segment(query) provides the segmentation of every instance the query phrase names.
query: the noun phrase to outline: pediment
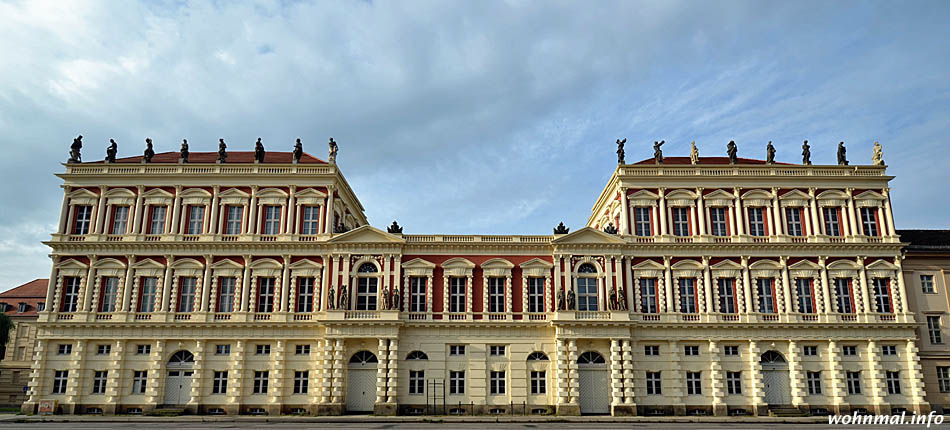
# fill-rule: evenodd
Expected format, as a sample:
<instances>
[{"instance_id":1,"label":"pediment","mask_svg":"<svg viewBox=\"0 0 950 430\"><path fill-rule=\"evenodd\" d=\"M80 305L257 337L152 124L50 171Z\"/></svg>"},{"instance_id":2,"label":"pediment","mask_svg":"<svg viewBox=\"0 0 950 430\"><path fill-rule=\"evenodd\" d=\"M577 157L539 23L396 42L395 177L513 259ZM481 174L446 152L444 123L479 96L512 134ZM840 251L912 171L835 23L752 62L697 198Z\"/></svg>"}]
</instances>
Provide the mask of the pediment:
<instances>
[{"instance_id":1,"label":"pediment","mask_svg":"<svg viewBox=\"0 0 950 430\"><path fill-rule=\"evenodd\" d=\"M555 239L551 243L559 245L580 244L624 244L625 242L616 236L605 233L590 227L585 227L576 231Z\"/></svg>"},{"instance_id":2,"label":"pediment","mask_svg":"<svg viewBox=\"0 0 950 430\"><path fill-rule=\"evenodd\" d=\"M498 268L505 269L510 269L514 267L514 264L509 261L505 259L499 258L493 258L482 263L481 263L480 267L484 269Z\"/></svg>"},{"instance_id":3,"label":"pediment","mask_svg":"<svg viewBox=\"0 0 950 430\"><path fill-rule=\"evenodd\" d=\"M125 268L126 264L119 260L112 258L103 258L105 259L98 260L94 266L98 269L107 268Z\"/></svg>"},{"instance_id":4,"label":"pediment","mask_svg":"<svg viewBox=\"0 0 950 430\"><path fill-rule=\"evenodd\" d=\"M276 260L272 258L264 258L253 260L249 266L252 268L268 268L266 267L274 268L278 268L282 267L282 264Z\"/></svg>"},{"instance_id":5,"label":"pediment","mask_svg":"<svg viewBox=\"0 0 950 430\"><path fill-rule=\"evenodd\" d=\"M203 268L204 264L197 260L193 258L183 258L179 259L176 259L172 265L172 267L177 268L189 268L187 267L196 268Z\"/></svg>"},{"instance_id":6,"label":"pediment","mask_svg":"<svg viewBox=\"0 0 950 430\"><path fill-rule=\"evenodd\" d=\"M704 199L709 200L719 200L723 199L727 200L731 200L735 198L733 194L727 192L721 189L718 189L704 196Z\"/></svg>"},{"instance_id":7,"label":"pediment","mask_svg":"<svg viewBox=\"0 0 950 430\"><path fill-rule=\"evenodd\" d=\"M730 260L723 260L711 266L711 270L741 270L742 266L734 261Z\"/></svg>"},{"instance_id":8,"label":"pediment","mask_svg":"<svg viewBox=\"0 0 950 430\"><path fill-rule=\"evenodd\" d=\"M642 189L628 196L628 200L654 200L658 199L659 195L644 189Z\"/></svg>"},{"instance_id":9,"label":"pediment","mask_svg":"<svg viewBox=\"0 0 950 430\"><path fill-rule=\"evenodd\" d=\"M538 268L549 269L553 267L553 263L543 260L539 258L534 258L518 265L523 269L528 268Z\"/></svg>"},{"instance_id":10,"label":"pediment","mask_svg":"<svg viewBox=\"0 0 950 430\"><path fill-rule=\"evenodd\" d=\"M742 194L742 199L772 199L772 194L764 190L758 189L754 189L749 191Z\"/></svg>"},{"instance_id":11,"label":"pediment","mask_svg":"<svg viewBox=\"0 0 950 430\"><path fill-rule=\"evenodd\" d=\"M246 198L250 196L249 194L236 188L230 188L218 194L221 197L237 197Z\"/></svg>"},{"instance_id":12,"label":"pediment","mask_svg":"<svg viewBox=\"0 0 950 430\"><path fill-rule=\"evenodd\" d=\"M882 259L880 259L870 264L866 265L866 269L871 270L896 270L899 268L892 263Z\"/></svg>"},{"instance_id":13,"label":"pediment","mask_svg":"<svg viewBox=\"0 0 950 430\"><path fill-rule=\"evenodd\" d=\"M233 260L228 258L223 259L218 261L212 264L212 268L219 269L231 268L238 269L243 269L243 265Z\"/></svg>"},{"instance_id":14,"label":"pediment","mask_svg":"<svg viewBox=\"0 0 950 430\"><path fill-rule=\"evenodd\" d=\"M302 190L297 190L294 195L298 198L305 197L317 197L321 198L326 197L326 194L319 191L313 188L307 188Z\"/></svg>"},{"instance_id":15,"label":"pediment","mask_svg":"<svg viewBox=\"0 0 950 430\"><path fill-rule=\"evenodd\" d=\"M184 197L197 197L208 198L212 197L212 194L205 190L200 188L189 188L182 191L181 196Z\"/></svg>"},{"instance_id":16,"label":"pediment","mask_svg":"<svg viewBox=\"0 0 950 430\"><path fill-rule=\"evenodd\" d=\"M668 193L666 196L667 199L687 199L692 200L696 198L696 194L691 191L683 189L678 189Z\"/></svg>"},{"instance_id":17,"label":"pediment","mask_svg":"<svg viewBox=\"0 0 950 430\"><path fill-rule=\"evenodd\" d=\"M146 268L156 268L158 269L166 267L164 265L150 258L146 258L136 262L132 266L139 269Z\"/></svg>"},{"instance_id":18,"label":"pediment","mask_svg":"<svg viewBox=\"0 0 950 430\"><path fill-rule=\"evenodd\" d=\"M145 197L162 197L169 198L173 197L173 194L160 188L154 188L147 191L142 195Z\"/></svg>"},{"instance_id":19,"label":"pediment","mask_svg":"<svg viewBox=\"0 0 950 430\"><path fill-rule=\"evenodd\" d=\"M855 196L855 200L885 200L885 197L881 194L874 191L869 190L861 193Z\"/></svg>"},{"instance_id":20,"label":"pediment","mask_svg":"<svg viewBox=\"0 0 950 430\"><path fill-rule=\"evenodd\" d=\"M860 267L853 261L849 260L837 260L827 265L827 269L839 269L856 270Z\"/></svg>"},{"instance_id":21,"label":"pediment","mask_svg":"<svg viewBox=\"0 0 950 430\"><path fill-rule=\"evenodd\" d=\"M777 262L773 260L769 260L760 260L756 261L750 265L750 269L758 269L777 270L783 267Z\"/></svg>"},{"instance_id":22,"label":"pediment","mask_svg":"<svg viewBox=\"0 0 950 430\"><path fill-rule=\"evenodd\" d=\"M288 266L292 269L320 269L324 266L318 262L306 258L296 261Z\"/></svg>"},{"instance_id":23,"label":"pediment","mask_svg":"<svg viewBox=\"0 0 950 430\"><path fill-rule=\"evenodd\" d=\"M440 266L446 269L453 268L458 268L471 269L475 267L475 264L469 260L461 257L457 257L444 261Z\"/></svg>"},{"instance_id":24,"label":"pediment","mask_svg":"<svg viewBox=\"0 0 950 430\"><path fill-rule=\"evenodd\" d=\"M400 244L405 243L405 240L397 236L385 232L369 225L365 225L349 231L335 236L327 242L334 243L385 243Z\"/></svg>"},{"instance_id":25,"label":"pediment","mask_svg":"<svg viewBox=\"0 0 950 430\"><path fill-rule=\"evenodd\" d=\"M420 258L415 258L409 261L401 263L402 268L410 268L433 269L436 267L436 264Z\"/></svg>"},{"instance_id":26,"label":"pediment","mask_svg":"<svg viewBox=\"0 0 950 430\"><path fill-rule=\"evenodd\" d=\"M796 189L788 192L784 194L779 197L780 200L809 200L810 196L806 194L801 191Z\"/></svg>"},{"instance_id":27,"label":"pediment","mask_svg":"<svg viewBox=\"0 0 950 430\"><path fill-rule=\"evenodd\" d=\"M836 190L827 190L815 196L820 200L828 199L843 200L848 199L848 195L842 191Z\"/></svg>"},{"instance_id":28,"label":"pediment","mask_svg":"<svg viewBox=\"0 0 950 430\"><path fill-rule=\"evenodd\" d=\"M653 260L646 260L633 266L633 270L664 270L666 266Z\"/></svg>"},{"instance_id":29,"label":"pediment","mask_svg":"<svg viewBox=\"0 0 950 430\"><path fill-rule=\"evenodd\" d=\"M802 260L788 266L790 270L818 270L820 267L815 263L808 260Z\"/></svg>"},{"instance_id":30,"label":"pediment","mask_svg":"<svg viewBox=\"0 0 950 430\"><path fill-rule=\"evenodd\" d=\"M671 266L674 269L702 269L703 267L701 263L695 260L691 260L683 260L679 261Z\"/></svg>"}]
</instances>

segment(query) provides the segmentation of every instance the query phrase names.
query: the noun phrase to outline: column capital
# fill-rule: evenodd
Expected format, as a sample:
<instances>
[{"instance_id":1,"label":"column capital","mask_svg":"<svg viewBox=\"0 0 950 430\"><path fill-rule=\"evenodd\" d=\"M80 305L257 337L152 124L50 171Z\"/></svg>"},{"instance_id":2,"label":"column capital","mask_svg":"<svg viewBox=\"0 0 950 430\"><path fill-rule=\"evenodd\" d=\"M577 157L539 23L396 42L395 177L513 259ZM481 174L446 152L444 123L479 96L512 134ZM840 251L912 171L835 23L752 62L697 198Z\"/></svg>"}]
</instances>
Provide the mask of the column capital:
<instances>
[{"instance_id":1,"label":"column capital","mask_svg":"<svg viewBox=\"0 0 950 430\"><path fill-rule=\"evenodd\" d=\"M696 187L696 190L698 194L698 197L701 198L702 196L702 192L703 192L705 188L703 187Z\"/></svg>"},{"instance_id":2,"label":"column capital","mask_svg":"<svg viewBox=\"0 0 950 430\"><path fill-rule=\"evenodd\" d=\"M658 194L660 197L664 197L666 189L665 187L661 187L659 188L658 189Z\"/></svg>"},{"instance_id":3,"label":"column capital","mask_svg":"<svg viewBox=\"0 0 950 430\"><path fill-rule=\"evenodd\" d=\"M884 187L882 190L882 194L886 197L889 196L890 187Z\"/></svg>"},{"instance_id":4,"label":"column capital","mask_svg":"<svg viewBox=\"0 0 950 430\"><path fill-rule=\"evenodd\" d=\"M784 265L787 264L788 260L789 260L789 256L780 256L779 255L780 263Z\"/></svg>"},{"instance_id":5,"label":"column capital","mask_svg":"<svg viewBox=\"0 0 950 430\"><path fill-rule=\"evenodd\" d=\"M809 187L808 191L809 196L814 197L816 193L817 189L814 187Z\"/></svg>"},{"instance_id":6,"label":"column capital","mask_svg":"<svg viewBox=\"0 0 950 430\"><path fill-rule=\"evenodd\" d=\"M143 185L137 185L136 187L138 192L140 193L144 192L145 186Z\"/></svg>"},{"instance_id":7,"label":"column capital","mask_svg":"<svg viewBox=\"0 0 950 430\"><path fill-rule=\"evenodd\" d=\"M857 264L860 265L862 270L863 270L864 267L863 267L866 257L864 256L857 256L856 259Z\"/></svg>"},{"instance_id":8,"label":"column capital","mask_svg":"<svg viewBox=\"0 0 950 430\"><path fill-rule=\"evenodd\" d=\"M821 268L824 269L826 265L827 257L825 256L819 256L818 259L818 263Z\"/></svg>"},{"instance_id":9,"label":"column capital","mask_svg":"<svg viewBox=\"0 0 950 430\"><path fill-rule=\"evenodd\" d=\"M708 256L702 256L702 264L704 268L705 269L709 267L710 257Z\"/></svg>"},{"instance_id":10,"label":"column capital","mask_svg":"<svg viewBox=\"0 0 950 430\"><path fill-rule=\"evenodd\" d=\"M750 256L741 256L741 264L744 268L748 268Z\"/></svg>"},{"instance_id":11,"label":"column capital","mask_svg":"<svg viewBox=\"0 0 950 430\"><path fill-rule=\"evenodd\" d=\"M734 187L733 189L733 193L736 198L740 197L740 191L741 191L739 187Z\"/></svg>"},{"instance_id":12,"label":"column capital","mask_svg":"<svg viewBox=\"0 0 950 430\"><path fill-rule=\"evenodd\" d=\"M168 264L170 264L175 261L175 255L164 255L163 257L165 258Z\"/></svg>"},{"instance_id":13,"label":"column capital","mask_svg":"<svg viewBox=\"0 0 950 430\"><path fill-rule=\"evenodd\" d=\"M214 191L216 192L220 191L221 186L219 185L214 185L213 188Z\"/></svg>"},{"instance_id":14,"label":"column capital","mask_svg":"<svg viewBox=\"0 0 950 430\"><path fill-rule=\"evenodd\" d=\"M252 185L251 188L253 193L256 193L259 189L259 185Z\"/></svg>"},{"instance_id":15,"label":"column capital","mask_svg":"<svg viewBox=\"0 0 950 430\"><path fill-rule=\"evenodd\" d=\"M777 187L773 187L771 188L771 192L773 196L773 197L777 197L778 195L779 188Z\"/></svg>"},{"instance_id":16,"label":"column capital","mask_svg":"<svg viewBox=\"0 0 950 430\"><path fill-rule=\"evenodd\" d=\"M183 186L181 185L175 185L176 194L181 192L183 188Z\"/></svg>"}]
</instances>

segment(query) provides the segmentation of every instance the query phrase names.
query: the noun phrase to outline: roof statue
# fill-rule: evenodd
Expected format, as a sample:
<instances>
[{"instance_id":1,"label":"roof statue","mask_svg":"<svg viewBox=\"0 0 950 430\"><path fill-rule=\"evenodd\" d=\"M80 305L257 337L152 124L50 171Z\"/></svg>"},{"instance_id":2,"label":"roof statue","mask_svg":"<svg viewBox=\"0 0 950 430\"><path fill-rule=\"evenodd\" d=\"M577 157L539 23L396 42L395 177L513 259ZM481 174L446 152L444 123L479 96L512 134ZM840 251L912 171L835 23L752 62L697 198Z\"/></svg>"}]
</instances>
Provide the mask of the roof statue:
<instances>
[{"instance_id":1,"label":"roof statue","mask_svg":"<svg viewBox=\"0 0 950 430\"><path fill-rule=\"evenodd\" d=\"M116 158L117 150L117 144L114 140L110 138L110 144L107 148L106 154L107 153L105 161L108 163L114 163Z\"/></svg>"},{"instance_id":2,"label":"roof statue","mask_svg":"<svg viewBox=\"0 0 950 430\"><path fill-rule=\"evenodd\" d=\"M387 227L387 232L393 234L402 234L403 230L403 227L399 226L396 220L395 222L395 219L391 225Z\"/></svg>"},{"instance_id":3,"label":"roof statue","mask_svg":"<svg viewBox=\"0 0 950 430\"><path fill-rule=\"evenodd\" d=\"M612 222L611 221L603 230L604 232L608 234L617 234L618 231L616 227L614 226Z\"/></svg>"},{"instance_id":4,"label":"roof statue","mask_svg":"<svg viewBox=\"0 0 950 430\"><path fill-rule=\"evenodd\" d=\"M805 165L810 165L812 164L810 158L811 154L810 149L810 147L807 140L804 140L804 142L802 146L802 155L803 159L802 164Z\"/></svg>"},{"instance_id":5,"label":"roof statue","mask_svg":"<svg viewBox=\"0 0 950 430\"><path fill-rule=\"evenodd\" d=\"M299 162L303 152L301 140L300 138L297 138L294 146L293 155L293 163L296 163L295 164Z\"/></svg>"},{"instance_id":6,"label":"roof statue","mask_svg":"<svg viewBox=\"0 0 950 430\"><path fill-rule=\"evenodd\" d=\"M565 226L563 222L560 222L553 230L556 235L564 234L568 234L570 230L569 228Z\"/></svg>"},{"instance_id":7,"label":"roof statue","mask_svg":"<svg viewBox=\"0 0 950 430\"><path fill-rule=\"evenodd\" d=\"M775 164L775 159L774 161L775 153L775 149L773 145L772 146L772 141L769 141L767 145L766 152L767 152L766 163L769 164Z\"/></svg>"},{"instance_id":8,"label":"roof statue","mask_svg":"<svg viewBox=\"0 0 950 430\"><path fill-rule=\"evenodd\" d=\"M727 145L727 156L728 154L730 164L737 164L737 147L734 141L731 140Z\"/></svg>"},{"instance_id":9,"label":"roof statue","mask_svg":"<svg viewBox=\"0 0 950 430\"><path fill-rule=\"evenodd\" d=\"M662 140L658 142L656 140L654 143L654 157L656 164L662 164L663 162L663 155L661 147L665 142L666 141Z\"/></svg>"},{"instance_id":10,"label":"roof statue","mask_svg":"<svg viewBox=\"0 0 950 430\"><path fill-rule=\"evenodd\" d=\"M82 135L79 135L73 142L70 147L69 159L68 159L67 163L77 163L81 162Z\"/></svg>"},{"instance_id":11,"label":"roof statue","mask_svg":"<svg viewBox=\"0 0 950 430\"><path fill-rule=\"evenodd\" d=\"M227 154L226 148L227 148L223 138L219 138L219 143L218 157L217 162L220 163L224 163L226 162Z\"/></svg>"},{"instance_id":12,"label":"roof statue","mask_svg":"<svg viewBox=\"0 0 950 430\"><path fill-rule=\"evenodd\" d=\"M180 157L179 161L183 163L188 163L189 153L189 146L186 139L183 139L183 141L180 150Z\"/></svg>"},{"instance_id":13,"label":"roof statue","mask_svg":"<svg viewBox=\"0 0 950 430\"><path fill-rule=\"evenodd\" d=\"M331 164L335 164L338 150L338 146L331 136L329 140L329 153L328 162Z\"/></svg>"},{"instance_id":14,"label":"roof statue","mask_svg":"<svg viewBox=\"0 0 950 430\"><path fill-rule=\"evenodd\" d=\"M878 166L883 166L884 162L882 152L882 145L878 144L880 143L875 140L873 148L872 160L872 164Z\"/></svg>"},{"instance_id":15,"label":"roof statue","mask_svg":"<svg viewBox=\"0 0 950 430\"><path fill-rule=\"evenodd\" d=\"M260 137L256 140L255 149L255 163L263 163L265 155L265 150Z\"/></svg>"},{"instance_id":16,"label":"roof statue","mask_svg":"<svg viewBox=\"0 0 950 430\"><path fill-rule=\"evenodd\" d=\"M627 140L626 138L622 139L616 139L617 147L618 164L622 165L625 164L625 158L624 145Z\"/></svg>"},{"instance_id":17,"label":"roof statue","mask_svg":"<svg viewBox=\"0 0 950 430\"><path fill-rule=\"evenodd\" d=\"M150 138L146 138L146 148L143 155L143 163L151 163L152 159L155 154L153 147L152 141Z\"/></svg>"},{"instance_id":18,"label":"roof statue","mask_svg":"<svg viewBox=\"0 0 950 430\"><path fill-rule=\"evenodd\" d=\"M837 159L838 165L849 165L848 161L846 157L846 149L843 141L839 142L837 150Z\"/></svg>"},{"instance_id":19,"label":"roof statue","mask_svg":"<svg viewBox=\"0 0 950 430\"><path fill-rule=\"evenodd\" d=\"M699 160L699 152L695 144L695 140L691 142L690 156L690 160L691 164L695 165L698 164Z\"/></svg>"}]
</instances>

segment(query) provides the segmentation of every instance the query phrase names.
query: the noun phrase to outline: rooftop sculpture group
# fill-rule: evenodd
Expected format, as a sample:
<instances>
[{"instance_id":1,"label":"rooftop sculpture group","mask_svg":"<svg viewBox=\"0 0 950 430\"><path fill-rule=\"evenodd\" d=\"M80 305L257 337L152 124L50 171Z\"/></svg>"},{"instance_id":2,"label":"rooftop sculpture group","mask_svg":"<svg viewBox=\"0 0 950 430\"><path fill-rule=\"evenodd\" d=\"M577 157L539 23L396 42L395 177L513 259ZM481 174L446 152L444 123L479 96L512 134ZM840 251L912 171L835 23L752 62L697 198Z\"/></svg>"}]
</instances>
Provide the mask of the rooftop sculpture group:
<instances>
[{"instance_id":1,"label":"rooftop sculpture group","mask_svg":"<svg viewBox=\"0 0 950 430\"><path fill-rule=\"evenodd\" d=\"M730 164L737 164L739 160L737 155L738 151L737 145L733 139L727 144L726 153ZM878 142L874 142L872 157L872 165L879 166L883 166L884 162L882 152L882 147ZM653 147L654 149L654 160L655 164L663 164L664 160L662 148L666 140L654 141ZM850 165L847 158L845 145L842 140L838 145L837 150L837 164L844 166ZM802 145L802 165L812 165L811 158L811 147L805 139ZM617 149L618 163L622 165L625 164L625 154L624 147L627 139L616 139ZM771 140L767 142L766 149L766 164L774 165L776 150ZM690 143L690 164L695 165L700 163L699 151L694 141Z\"/></svg>"}]
</instances>

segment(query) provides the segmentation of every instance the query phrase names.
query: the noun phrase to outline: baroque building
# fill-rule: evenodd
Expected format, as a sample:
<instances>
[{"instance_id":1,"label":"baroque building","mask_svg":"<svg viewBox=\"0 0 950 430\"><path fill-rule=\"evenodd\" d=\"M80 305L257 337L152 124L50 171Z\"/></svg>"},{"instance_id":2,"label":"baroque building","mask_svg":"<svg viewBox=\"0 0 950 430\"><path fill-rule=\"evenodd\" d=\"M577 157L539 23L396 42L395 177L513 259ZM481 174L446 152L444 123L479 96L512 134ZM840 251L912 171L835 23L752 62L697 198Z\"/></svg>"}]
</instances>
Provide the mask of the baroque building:
<instances>
[{"instance_id":1,"label":"baroque building","mask_svg":"<svg viewBox=\"0 0 950 430\"><path fill-rule=\"evenodd\" d=\"M0 294L0 309L14 322L14 327L8 334L8 339L1 352L0 371L0 406L19 408L26 399L27 385L30 379L34 346L35 346L37 329L36 324L38 313L45 309L45 301L48 279L38 279L13 288Z\"/></svg>"},{"instance_id":2,"label":"baroque building","mask_svg":"<svg viewBox=\"0 0 950 430\"><path fill-rule=\"evenodd\" d=\"M193 413L420 413L427 409L444 413L615 414L767 414L770 409L822 412L928 410L918 358L916 323L901 274L901 241L894 229L884 165L796 165L723 157L674 157L618 166L595 203L586 226L571 233L561 225L553 235L405 235L395 222L385 232L369 225L360 202L335 163L336 146L331 140L330 163L305 154L231 152L223 164L216 153L191 153L187 164L174 152L95 163L65 163L61 220L50 241L53 263L45 310L41 313L35 364L24 412L34 412L43 401L65 413L134 413L172 406Z\"/></svg>"}]
</instances>

